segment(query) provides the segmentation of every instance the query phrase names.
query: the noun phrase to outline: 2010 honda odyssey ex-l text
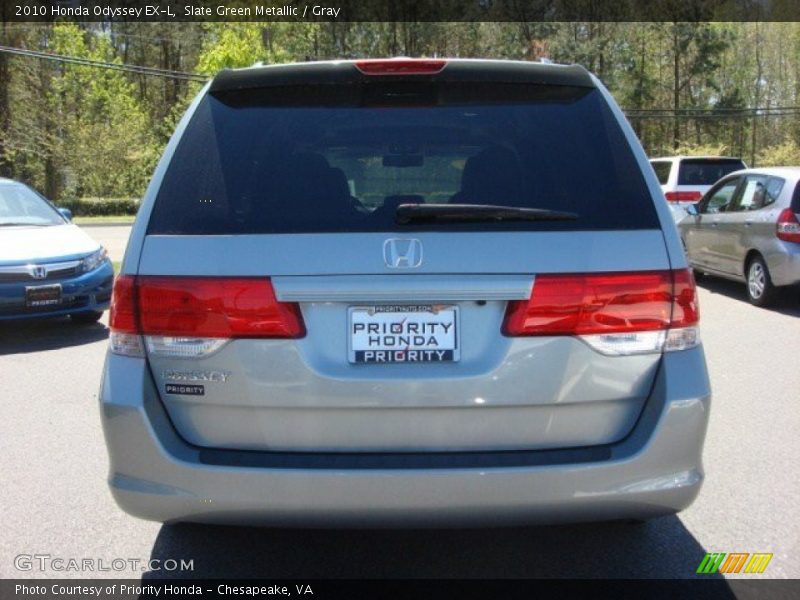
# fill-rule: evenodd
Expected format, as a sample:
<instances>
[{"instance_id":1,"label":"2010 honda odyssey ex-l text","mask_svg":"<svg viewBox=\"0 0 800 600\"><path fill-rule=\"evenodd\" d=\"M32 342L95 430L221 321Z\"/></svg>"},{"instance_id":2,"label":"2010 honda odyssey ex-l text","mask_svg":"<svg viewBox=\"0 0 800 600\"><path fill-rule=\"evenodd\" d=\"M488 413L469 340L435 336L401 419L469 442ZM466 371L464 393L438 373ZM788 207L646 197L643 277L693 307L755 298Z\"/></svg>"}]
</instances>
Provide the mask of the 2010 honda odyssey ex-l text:
<instances>
[{"instance_id":1,"label":"2010 honda odyssey ex-l text","mask_svg":"<svg viewBox=\"0 0 800 600\"><path fill-rule=\"evenodd\" d=\"M323 526L495 524L645 518L678 512L693 502L703 479L701 456L711 394L699 334L695 289L675 227L653 171L621 112L600 82L581 67L501 61L397 59L308 63L223 71L198 95L166 149L138 214L113 295L110 346L99 398L110 459L110 486L118 505L133 515L152 520Z\"/></svg>"}]
</instances>

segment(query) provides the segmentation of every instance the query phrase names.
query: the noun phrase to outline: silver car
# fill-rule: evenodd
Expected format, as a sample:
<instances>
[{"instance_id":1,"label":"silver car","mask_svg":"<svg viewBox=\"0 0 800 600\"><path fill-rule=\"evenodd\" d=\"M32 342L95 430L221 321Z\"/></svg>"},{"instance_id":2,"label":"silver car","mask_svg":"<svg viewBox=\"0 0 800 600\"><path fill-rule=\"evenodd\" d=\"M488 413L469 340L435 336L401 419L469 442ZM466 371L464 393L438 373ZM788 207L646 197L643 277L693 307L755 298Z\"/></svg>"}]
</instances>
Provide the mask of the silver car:
<instances>
[{"instance_id":1,"label":"silver car","mask_svg":"<svg viewBox=\"0 0 800 600\"><path fill-rule=\"evenodd\" d=\"M800 167L779 167L740 170L723 178L710 189L698 204L689 208L690 215L681 221L679 227L690 265L697 271L711 274L746 283L748 298L755 305L764 306L774 301L781 287L800 284L800 184Z\"/></svg>"},{"instance_id":2,"label":"silver car","mask_svg":"<svg viewBox=\"0 0 800 600\"><path fill-rule=\"evenodd\" d=\"M491 524L649 518L682 510L695 499L703 479L701 455L711 395L700 337L694 283L675 227L647 158L616 104L600 82L581 67L504 61L391 59L310 63L222 71L202 90L179 125L153 177L136 220L113 295L110 345L99 397L110 460L110 487L118 504L132 515L151 520L320 526Z\"/></svg>"}]
</instances>

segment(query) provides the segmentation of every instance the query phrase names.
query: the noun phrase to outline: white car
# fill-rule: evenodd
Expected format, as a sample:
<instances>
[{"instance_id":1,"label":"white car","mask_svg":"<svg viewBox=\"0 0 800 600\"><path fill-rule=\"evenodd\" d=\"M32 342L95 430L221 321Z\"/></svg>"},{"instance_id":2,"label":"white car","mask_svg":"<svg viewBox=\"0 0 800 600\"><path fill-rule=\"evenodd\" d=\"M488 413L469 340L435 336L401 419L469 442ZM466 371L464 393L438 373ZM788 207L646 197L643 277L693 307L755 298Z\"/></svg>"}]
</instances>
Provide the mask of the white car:
<instances>
[{"instance_id":1,"label":"white car","mask_svg":"<svg viewBox=\"0 0 800 600\"><path fill-rule=\"evenodd\" d=\"M652 165L673 215L676 223L686 216L686 207L699 201L712 185L725 176L735 171L747 168L746 164L739 158L714 156L673 156L649 159Z\"/></svg>"}]
</instances>

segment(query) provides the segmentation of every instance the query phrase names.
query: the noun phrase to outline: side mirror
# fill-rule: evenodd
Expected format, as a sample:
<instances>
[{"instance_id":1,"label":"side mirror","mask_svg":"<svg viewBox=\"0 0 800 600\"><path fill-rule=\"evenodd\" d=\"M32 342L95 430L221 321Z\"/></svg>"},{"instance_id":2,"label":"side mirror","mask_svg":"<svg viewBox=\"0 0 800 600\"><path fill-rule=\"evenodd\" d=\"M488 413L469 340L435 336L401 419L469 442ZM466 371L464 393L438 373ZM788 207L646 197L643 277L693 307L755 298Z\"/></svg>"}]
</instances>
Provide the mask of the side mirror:
<instances>
[{"instance_id":1,"label":"side mirror","mask_svg":"<svg viewBox=\"0 0 800 600\"><path fill-rule=\"evenodd\" d=\"M699 213L698 206L695 204L691 204L685 207L688 214L692 216L696 216L700 214Z\"/></svg>"},{"instance_id":2,"label":"side mirror","mask_svg":"<svg viewBox=\"0 0 800 600\"><path fill-rule=\"evenodd\" d=\"M70 209L64 208L57 208L58 212L66 219L71 222L73 217L72 211Z\"/></svg>"}]
</instances>

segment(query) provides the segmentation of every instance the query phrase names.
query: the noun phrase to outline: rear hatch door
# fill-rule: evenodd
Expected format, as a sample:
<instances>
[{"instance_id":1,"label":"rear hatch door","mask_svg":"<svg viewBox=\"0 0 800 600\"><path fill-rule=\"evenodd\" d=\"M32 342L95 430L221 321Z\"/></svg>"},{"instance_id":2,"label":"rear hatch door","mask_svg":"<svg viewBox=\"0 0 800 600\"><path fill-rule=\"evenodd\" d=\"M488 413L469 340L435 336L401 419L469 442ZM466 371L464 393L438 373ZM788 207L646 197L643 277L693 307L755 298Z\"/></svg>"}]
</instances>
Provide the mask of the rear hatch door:
<instances>
[{"instance_id":1,"label":"rear hatch door","mask_svg":"<svg viewBox=\"0 0 800 600\"><path fill-rule=\"evenodd\" d=\"M671 268L653 204L630 147L603 98L587 78L556 85L533 81L509 84L446 81L446 69L434 77L379 79L308 89L297 86L213 91L202 100L169 166L152 212L139 263L140 277L199 278L239 277L269 281L277 301L298 308L305 330L301 338L236 338L208 353L190 358L151 343L148 359L164 403L180 434L198 446L255 450L394 452L536 449L606 444L623 438L632 428L650 391L661 355L655 353L610 357L574 336L514 336L504 330L507 311L517 302L527 302L539 281L553 275L665 271ZM572 213L574 218L478 218L471 214L399 222L398 207L411 204L454 206L485 205Z\"/></svg>"}]
</instances>

